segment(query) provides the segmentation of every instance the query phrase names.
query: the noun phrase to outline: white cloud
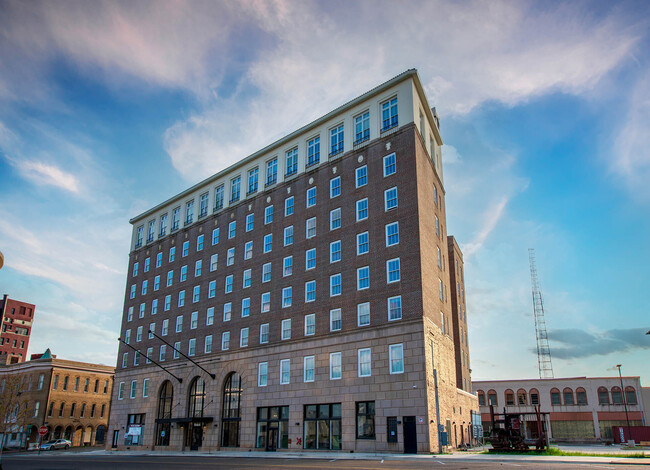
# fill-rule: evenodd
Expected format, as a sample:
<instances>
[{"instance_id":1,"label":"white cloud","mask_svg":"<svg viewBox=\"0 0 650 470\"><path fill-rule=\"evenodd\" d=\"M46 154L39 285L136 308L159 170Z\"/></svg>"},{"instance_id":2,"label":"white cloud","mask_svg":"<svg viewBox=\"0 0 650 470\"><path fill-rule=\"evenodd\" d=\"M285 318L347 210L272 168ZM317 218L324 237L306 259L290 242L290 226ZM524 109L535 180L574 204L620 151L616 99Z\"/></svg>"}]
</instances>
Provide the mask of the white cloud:
<instances>
[{"instance_id":1,"label":"white cloud","mask_svg":"<svg viewBox=\"0 0 650 470\"><path fill-rule=\"evenodd\" d=\"M21 160L9 159L10 163L15 166L22 176L27 179L38 185L51 185L73 193L78 193L79 189L79 183L77 178L72 174L66 172L52 164L36 161Z\"/></svg>"},{"instance_id":2,"label":"white cloud","mask_svg":"<svg viewBox=\"0 0 650 470\"><path fill-rule=\"evenodd\" d=\"M508 202L508 197L502 197L495 205L489 206L483 215L484 221L479 231L471 241L463 246L463 251L465 258L469 258L477 252L484 244L488 236L494 229L503 214L505 207Z\"/></svg>"}]
</instances>

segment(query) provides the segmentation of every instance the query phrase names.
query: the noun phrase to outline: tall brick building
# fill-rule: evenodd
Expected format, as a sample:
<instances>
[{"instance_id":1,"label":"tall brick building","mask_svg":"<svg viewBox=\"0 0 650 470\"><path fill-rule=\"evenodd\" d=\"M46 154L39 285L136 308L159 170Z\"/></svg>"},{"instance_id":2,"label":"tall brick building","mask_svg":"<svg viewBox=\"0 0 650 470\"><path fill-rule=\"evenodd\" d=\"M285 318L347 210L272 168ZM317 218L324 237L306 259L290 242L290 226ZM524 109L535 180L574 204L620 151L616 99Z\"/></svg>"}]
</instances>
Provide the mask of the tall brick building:
<instances>
[{"instance_id":1,"label":"tall brick building","mask_svg":"<svg viewBox=\"0 0 650 470\"><path fill-rule=\"evenodd\" d=\"M33 323L35 310L35 305L24 302L11 299L5 294L0 302L0 311L2 314L2 325L0 333L0 364L8 364L22 362L26 360L29 341Z\"/></svg>"},{"instance_id":2,"label":"tall brick building","mask_svg":"<svg viewBox=\"0 0 650 470\"><path fill-rule=\"evenodd\" d=\"M450 273L456 265L449 259L438 117L429 105L416 71L411 69L132 219L133 231L116 376L110 420L111 445L120 448L191 449L249 448L264 449L327 449L364 451L437 452L446 437L450 445L467 442L472 410L478 411L476 397L457 379L459 358L455 342ZM469 355L463 377L469 382Z\"/></svg>"}]
</instances>

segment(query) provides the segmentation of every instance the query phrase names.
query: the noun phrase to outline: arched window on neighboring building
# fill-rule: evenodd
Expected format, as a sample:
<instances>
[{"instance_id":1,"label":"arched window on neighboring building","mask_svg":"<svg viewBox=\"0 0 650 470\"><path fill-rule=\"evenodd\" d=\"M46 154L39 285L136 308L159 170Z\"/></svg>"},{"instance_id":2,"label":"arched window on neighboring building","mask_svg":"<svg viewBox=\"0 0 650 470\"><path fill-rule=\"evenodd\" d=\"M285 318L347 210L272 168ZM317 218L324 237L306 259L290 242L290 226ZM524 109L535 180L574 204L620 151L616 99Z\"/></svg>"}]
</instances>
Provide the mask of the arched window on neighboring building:
<instances>
[{"instance_id":1,"label":"arched window on neighboring building","mask_svg":"<svg viewBox=\"0 0 650 470\"><path fill-rule=\"evenodd\" d=\"M555 388L554 388L550 390L551 405L556 406L560 406L561 404L561 397L559 389Z\"/></svg>"},{"instance_id":2,"label":"arched window on neighboring building","mask_svg":"<svg viewBox=\"0 0 650 470\"><path fill-rule=\"evenodd\" d=\"M623 404L622 392L621 391L620 387L616 386L615 386L611 388L612 402L615 405L619 405Z\"/></svg>"},{"instance_id":3,"label":"arched window on neighboring building","mask_svg":"<svg viewBox=\"0 0 650 470\"><path fill-rule=\"evenodd\" d=\"M515 397L514 393L511 389L507 389L504 393L506 406L511 406L515 405Z\"/></svg>"},{"instance_id":4,"label":"arched window on neighboring building","mask_svg":"<svg viewBox=\"0 0 650 470\"><path fill-rule=\"evenodd\" d=\"M530 400L530 404L533 405L538 405L540 404L539 399L539 394L538 390L533 388L529 392Z\"/></svg>"},{"instance_id":5,"label":"arched window on neighboring building","mask_svg":"<svg viewBox=\"0 0 650 470\"><path fill-rule=\"evenodd\" d=\"M239 447L239 440L241 417L240 406L242 390L240 374L232 371L227 377L223 387L222 418L222 447Z\"/></svg>"},{"instance_id":6,"label":"arched window on neighboring building","mask_svg":"<svg viewBox=\"0 0 650 470\"><path fill-rule=\"evenodd\" d=\"M587 397L587 395L585 389L581 387L576 388L576 399L577 405L579 405L583 406L588 404Z\"/></svg>"},{"instance_id":7,"label":"arched window on neighboring building","mask_svg":"<svg viewBox=\"0 0 650 470\"><path fill-rule=\"evenodd\" d=\"M519 389L517 392L517 404L523 406L527 405L527 400L526 391L523 389Z\"/></svg>"},{"instance_id":8,"label":"arched window on neighboring building","mask_svg":"<svg viewBox=\"0 0 650 470\"><path fill-rule=\"evenodd\" d=\"M572 389L567 387L563 391L564 405L574 405L575 403L574 399L573 390Z\"/></svg>"},{"instance_id":9,"label":"arched window on neighboring building","mask_svg":"<svg viewBox=\"0 0 650 470\"><path fill-rule=\"evenodd\" d=\"M609 394L606 388L604 387L599 387L598 390L598 395L599 405L609 405L610 403L609 398Z\"/></svg>"},{"instance_id":10,"label":"arched window on neighboring building","mask_svg":"<svg viewBox=\"0 0 650 470\"><path fill-rule=\"evenodd\" d=\"M637 405L637 400L636 393L634 388L630 386L626 386L625 389L625 395L626 401L628 405Z\"/></svg>"},{"instance_id":11,"label":"arched window on neighboring building","mask_svg":"<svg viewBox=\"0 0 650 470\"><path fill-rule=\"evenodd\" d=\"M487 395L488 397L488 405L498 406L497 394L495 390L489 390Z\"/></svg>"},{"instance_id":12,"label":"arched window on neighboring building","mask_svg":"<svg viewBox=\"0 0 650 470\"><path fill-rule=\"evenodd\" d=\"M485 406L485 395L483 391L482 390L478 390L477 393L478 398L478 402L479 406Z\"/></svg>"},{"instance_id":13,"label":"arched window on neighboring building","mask_svg":"<svg viewBox=\"0 0 650 470\"><path fill-rule=\"evenodd\" d=\"M160 420L165 420L168 422L156 422L156 432L155 445L160 446L169 446L171 423L170 421L172 417L173 393L173 388L171 383L168 379L162 385L160 389L159 395L157 417Z\"/></svg>"}]
</instances>

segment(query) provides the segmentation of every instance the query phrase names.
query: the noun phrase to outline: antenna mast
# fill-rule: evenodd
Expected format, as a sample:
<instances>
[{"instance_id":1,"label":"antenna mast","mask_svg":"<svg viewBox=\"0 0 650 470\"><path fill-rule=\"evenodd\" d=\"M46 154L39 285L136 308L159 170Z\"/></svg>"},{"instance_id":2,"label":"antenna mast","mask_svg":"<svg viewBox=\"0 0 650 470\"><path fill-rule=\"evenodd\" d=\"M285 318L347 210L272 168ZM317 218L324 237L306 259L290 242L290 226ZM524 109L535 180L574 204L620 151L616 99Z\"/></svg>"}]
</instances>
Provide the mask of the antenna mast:
<instances>
[{"instance_id":1,"label":"antenna mast","mask_svg":"<svg viewBox=\"0 0 650 470\"><path fill-rule=\"evenodd\" d=\"M551 359L550 347L549 346L544 314L542 295L539 287L536 267L535 252L533 248L529 248L529 257L531 278L534 314L536 334L536 341L538 361L539 378L541 379L554 377Z\"/></svg>"}]
</instances>

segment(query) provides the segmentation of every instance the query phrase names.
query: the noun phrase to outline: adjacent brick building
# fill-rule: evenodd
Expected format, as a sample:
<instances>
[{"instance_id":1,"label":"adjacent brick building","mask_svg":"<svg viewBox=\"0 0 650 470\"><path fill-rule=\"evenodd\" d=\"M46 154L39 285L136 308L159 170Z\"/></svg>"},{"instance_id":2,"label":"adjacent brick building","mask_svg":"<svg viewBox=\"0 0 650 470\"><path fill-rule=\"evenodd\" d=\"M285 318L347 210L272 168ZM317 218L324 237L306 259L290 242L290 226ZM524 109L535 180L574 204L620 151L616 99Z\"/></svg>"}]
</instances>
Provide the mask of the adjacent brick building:
<instances>
[{"instance_id":1,"label":"adjacent brick building","mask_svg":"<svg viewBox=\"0 0 650 470\"><path fill-rule=\"evenodd\" d=\"M469 358L466 345L458 349L450 323L455 325L450 273L457 264L449 258L438 116L428 103L416 70L409 70L131 220L133 229L115 387L109 427L112 447L168 449L327 449L353 451L438 452L441 437L448 437L451 445L467 442L472 410L478 411L477 400L456 376L460 350L468 356L463 378L469 381ZM439 435L439 424L448 436Z\"/></svg>"},{"instance_id":2,"label":"adjacent brick building","mask_svg":"<svg viewBox=\"0 0 650 470\"><path fill-rule=\"evenodd\" d=\"M45 353L30 361L0 366L0 399L4 404L19 405L19 413L11 416L2 431L6 431L5 445L9 447L27 447L39 442L38 427L45 426L50 430L44 439L52 439L65 438L71 440L73 446L104 444L105 440L112 393L114 368L102 365L59 359L53 356L48 349Z\"/></svg>"},{"instance_id":3,"label":"adjacent brick building","mask_svg":"<svg viewBox=\"0 0 650 470\"><path fill-rule=\"evenodd\" d=\"M8 364L26 361L29 342L35 311L35 305L24 302L11 299L5 294L0 302L0 311L2 314L2 324L0 334L0 363Z\"/></svg>"}]
</instances>

